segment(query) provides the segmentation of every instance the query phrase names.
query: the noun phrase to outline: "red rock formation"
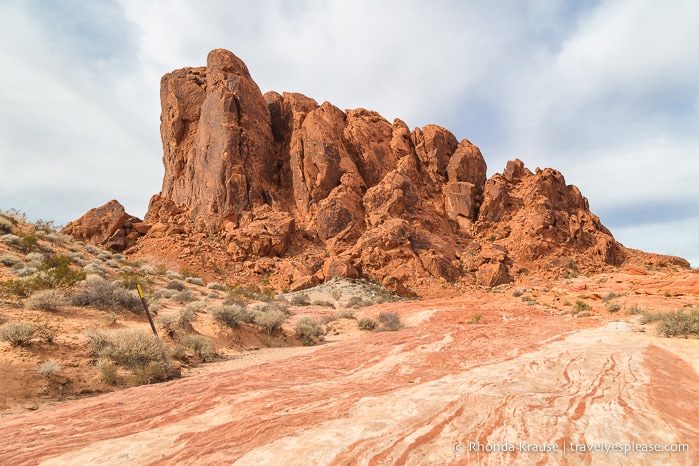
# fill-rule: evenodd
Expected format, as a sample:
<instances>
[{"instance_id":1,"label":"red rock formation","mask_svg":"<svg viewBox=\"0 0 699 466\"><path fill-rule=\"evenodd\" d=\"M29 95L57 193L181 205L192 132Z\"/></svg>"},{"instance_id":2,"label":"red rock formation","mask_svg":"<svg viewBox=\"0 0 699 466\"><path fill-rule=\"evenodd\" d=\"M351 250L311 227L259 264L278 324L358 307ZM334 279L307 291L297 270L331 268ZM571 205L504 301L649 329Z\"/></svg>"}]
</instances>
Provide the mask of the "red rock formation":
<instances>
[{"instance_id":1,"label":"red rock formation","mask_svg":"<svg viewBox=\"0 0 699 466\"><path fill-rule=\"evenodd\" d=\"M149 231L150 227L139 219L126 213L124 208L117 200L111 200L103 206L91 209L81 217L65 226L61 232L72 236L77 240L121 251L134 245L139 237Z\"/></svg>"},{"instance_id":2,"label":"red rock formation","mask_svg":"<svg viewBox=\"0 0 699 466\"><path fill-rule=\"evenodd\" d=\"M276 257L275 261L246 268L269 273L277 286L304 286L339 274L364 276L380 281L387 279L398 290L405 284L428 277L492 286L507 282L528 270L550 269L554 274L563 269L621 265L626 253L590 209L577 188L566 185L561 173L551 169L528 171L520 160L509 162L504 172L486 180L486 164L478 148L465 139L460 142L446 129L432 124L412 131L398 118L392 124L375 112L361 109L343 111L326 102L322 104L300 94L261 93L242 61L230 52L220 49L210 52L206 67L181 69L165 75L161 80L162 122L165 174L161 193L152 199L145 221L153 227L130 253L164 254L163 237L186 244L188 267L231 269L230 264ZM309 273L299 278L285 263L301 264ZM199 234L205 234L209 243L199 242L194 253L190 243ZM328 257L342 257L329 266Z\"/></svg>"}]
</instances>

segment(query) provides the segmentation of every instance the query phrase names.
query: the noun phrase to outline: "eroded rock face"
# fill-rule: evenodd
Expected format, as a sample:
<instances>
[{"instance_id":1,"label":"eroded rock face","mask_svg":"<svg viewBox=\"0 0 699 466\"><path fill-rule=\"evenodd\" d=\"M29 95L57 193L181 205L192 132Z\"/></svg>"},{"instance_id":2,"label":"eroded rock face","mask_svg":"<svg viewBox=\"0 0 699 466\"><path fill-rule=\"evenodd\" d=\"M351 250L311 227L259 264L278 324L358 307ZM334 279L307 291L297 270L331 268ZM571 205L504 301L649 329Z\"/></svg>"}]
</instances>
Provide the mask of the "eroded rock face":
<instances>
[{"instance_id":1,"label":"eroded rock face","mask_svg":"<svg viewBox=\"0 0 699 466\"><path fill-rule=\"evenodd\" d=\"M139 237L148 232L150 226L139 219L126 213L124 207L117 200L112 200L104 205L90 210L81 217L65 226L61 232L70 235L76 240L120 251L134 245Z\"/></svg>"},{"instance_id":2,"label":"eroded rock face","mask_svg":"<svg viewBox=\"0 0 699 466\"><path fill-rule=\"evenodd\" d=\"M271 283L298 288L332 276L365 276L409 293L404 285L427 277L493 286L511 281L521 271L569 267L580 268L622 264L626 253L590 209L577 187L566 185L562 174L552 169L529 171L520 160L509 162L503 173L486 180L486 164L479 149L466 139L459 141L449 130L433 124L411 131L401 119L389 122L376 112L360 109L343 111L327 102L321 104L298 93L261 93L242 60L221 48L210 52L206 67L178 69L161 78L162 123L165 175L161 193L153 198L145 219L150 230L130 253L158 254L166 237L183 243L182 249L191 251L192 238L208 237L198 248L201 266L241 270L229 264L276 258L267 265L252 268L271 275ZM288 275L300 265L309 272L302 276ZM328 257L342 257L340 262L327 263ZM190 253L188 267L198 267Z\"/></svg>"}]
</instances>

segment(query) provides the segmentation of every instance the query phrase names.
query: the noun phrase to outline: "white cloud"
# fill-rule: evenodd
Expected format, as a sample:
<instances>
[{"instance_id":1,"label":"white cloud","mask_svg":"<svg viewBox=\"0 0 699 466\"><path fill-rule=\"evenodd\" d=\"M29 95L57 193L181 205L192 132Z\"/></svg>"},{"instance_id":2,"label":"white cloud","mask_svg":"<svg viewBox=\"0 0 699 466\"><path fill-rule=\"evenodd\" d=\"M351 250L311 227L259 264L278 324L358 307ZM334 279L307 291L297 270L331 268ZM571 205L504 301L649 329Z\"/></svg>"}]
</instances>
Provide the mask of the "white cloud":
<instances>
[{"instance_id":1,"label":"white cloud","mask_svg":"<svg viewBox=\"0 0 699 466\"><path fill-rule=\"evenodd\" d=\"M162 75L179 67L204 65L209 50L226 47L244 60L262 90L301 92L321 102L327 100L341 108L367 107L416 127L435 122L481 146L492 173L503 169L506 160L519 156L529 166L553 166L581 188L605 223L629 230L642 223L664 225L647 212L641 216L642 205L653 205L651 212L673 212L662 217L667 222L682 222L696 213L688 199L698 199L699 97L699 4L691 0L669 2L606 0L582 2L387 1L204 1L167 0L144 2L135 0L46 2L10 0L0 4L4 27L0 32L0 49L5 70L0 77L0 208L18 207L36 216L65 222L110 199L118 198L132 214L144 215L149 196L160 190L162 171L159 131L159 80ZM691 249L694 239L689 235L671 234L679 251Z\"/></svg>"}]
</instances>

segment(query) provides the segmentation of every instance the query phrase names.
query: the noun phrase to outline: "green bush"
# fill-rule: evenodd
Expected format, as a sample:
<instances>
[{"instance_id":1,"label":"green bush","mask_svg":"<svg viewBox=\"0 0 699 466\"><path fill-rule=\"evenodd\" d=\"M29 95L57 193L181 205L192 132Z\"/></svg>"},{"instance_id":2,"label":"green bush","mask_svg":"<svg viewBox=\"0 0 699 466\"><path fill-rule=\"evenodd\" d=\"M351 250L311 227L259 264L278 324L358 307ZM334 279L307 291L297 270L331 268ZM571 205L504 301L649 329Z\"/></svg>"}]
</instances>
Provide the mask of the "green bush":
<instances>
[{"instance_id":1,"label":"green bush","mask_svg":"<svg viewBox=\"0 0 699 466\"><path fill-rule=\"evenodd\" d=\"M0 340L9 342L11 346L25 346L30 343L37 331L37 327L28 322L20 321L18 322L8 322L0 327Z\"/></svg>"},{"instance_id":2,"label":"green bush","mask_svg":"<svg viewBox=\"0 0 699 466\"><path fill-rule=\"evenodd\" d=\"M681 335L685 337L690 334L699 335L699 311L695 310L690 313L686 313L681 310L676 310L678 311L667 313L662 317L658 326L658 330L660 334L669 337Z\"/></svg>"},{"instance_id":3,"label":"green bush","mask_svg":"<svg viewBox=\"0 0 699 466\"><path fill-rule=\"evenodd\" d=\"M138 386L166 381L167 379L167 374L166 367L163 361L159 361L153 360L138 366L133 369L133 374L130 380L130 386Z\"/></svg>"},{"instance_id":4,"label":"green bush","mask_svg":"<svg viewBox=\"0 0 699 466\"><path fill-rule=\"evenodd\" d=\"M660 312L643 311L639 320L641 324L644 324L653 322L657 322L663 319L666 315L666 313Z\"/></svg>"},{"instance_id":5,"label":"green bush","mask_svg":"<svg viewBox=\"0 0 699 466\"><path fill-rule=\"evenodd\" d=\"M370 318L366 317L363 317L358 320L357 325L360 330L375 330L378 324L376 321Z\"/></svg>"},{"instance_id":6,"label":"green bush","mask_svg":"<svg viewBox=\"0 0 699 466\"><path fill-rule=\"evenodd\" d=\"M98 363L98 367L100 371L100 377L103 382L108 385L115 385L117 380L117 376L118 370L117 366L110 361L100 360Z\"/></svg>"},{"instance_id":7,"label":"green bush","mask_svg":"<svg viewBox=\"0 0 699 466\"><path fill-rule=\"evenodd\" d=\"M608 312L613 313L620 311L621 307L618 303L607 302L607 308Z\"/></svg>"},{"instance_id":8,"label":"green bush","mask_svg":"<svg viewBox=\"0 0 699 466\"><path fill-rule=\"evenodd\" d=\"M478 324L483 318L484 317L482 313L478 313L474 315L466 322L469 324Z\"/></svg>"},{"instance_id":9,"label":"green bush","mask_svg":"<svg viewBox=\"0 0 699 466\"><path fill-rule=\"evenodd\" d=\"M4 214L0 214L0 233L4 233L8 234L13 232L14 227L14 223L11 218L12 217L5 216Z\"/></svg>"},{"instance_id":10,"label":"green bush","mask_svg":"<svg viewBox=\"0 0 699 466\"><path fill-rule=\"evenodd\" d=\"M395 312L381 312L378 316L378 320L380 324L379 331L396 331L402 329L404 326L400 320L399 315Z\"/></svg>"},{"instance_id":11,"label":"green bush","mask_svg":"<svg viewBox=\"0 0 699 466\"><path fill-rule=\"evenodd\" d=\"M56 311L61 307L67 304L67 301L63 295L63 294L56 290L51 289L47 290L42 290L32 294L25 302L25 307L29 309L51 311Z\"/></svg>"},{"instance_id":12,"label":"green bush","mask_svg":"<svg viewBox=\"0 0 699 466\"><path fill-rule=\"evenodd\" d=\"M576 300L576 302L573 306L572 310L572 314L575 315L581 312L588 312L592 310L591 306L584 302L580 300Z\"/></svg>"},{"instance_id":13,"label":"green bush","mask_svg":"<svg viewBox=\"0 0 699 466\"><path fill-rule=\"evenodd\" d=\"M306 316L300 318L295 325L295 333L302 341L304 346L310 346L314 345L317 339L321 341L324 340L325 332L316 320L311 317Z\"/></svg>"},{"instance_id":14,"label":"green bush","mask_svg":"<svg viewBox=\"0 0 699 466\"><path fill-rule=\"evenodd\" d=\"M216 354L212 340L201 335L186 335L178 342L183 346L192 351L203 362L208 362L214 359Z\"/></svg>"}]
</instances>

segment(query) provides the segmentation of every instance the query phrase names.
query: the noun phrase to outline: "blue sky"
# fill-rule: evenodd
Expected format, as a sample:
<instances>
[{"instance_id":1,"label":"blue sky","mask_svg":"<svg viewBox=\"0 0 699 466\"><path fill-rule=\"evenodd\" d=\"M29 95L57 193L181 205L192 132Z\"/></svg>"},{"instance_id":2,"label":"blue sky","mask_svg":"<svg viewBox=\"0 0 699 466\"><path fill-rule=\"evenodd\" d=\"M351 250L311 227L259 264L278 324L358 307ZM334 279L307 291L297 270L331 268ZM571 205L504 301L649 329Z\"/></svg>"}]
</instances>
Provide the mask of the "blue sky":
<instances>
[{"instance_id":1,"label":"blue sky","mask_svg":"<svg viewBox=\"0 0 699 466\"><path fill-rule=\"evenodd\" d=\"M32 0L4 0L0 5L0 59L0 209L19 208L31 218L53 219L61 225L116 197L132 215L144 216L150 196L160 191L163 173L159 120L159 79L174 68L204 65L207 53L213 48L228 48L245 61L261 90L301 92L321 102L326 100L343 109L362 107L377 110L388 119L401 118L412 128L436 122L481 147L491 174L502 171L508 159L521 158L529 168L554 167L563 173L568 183L577 185L608 228L625 246L684 257L699 267L699 56L699 2L691 0L505 1L246 1Z\"/></svg>"}]
</instances>

